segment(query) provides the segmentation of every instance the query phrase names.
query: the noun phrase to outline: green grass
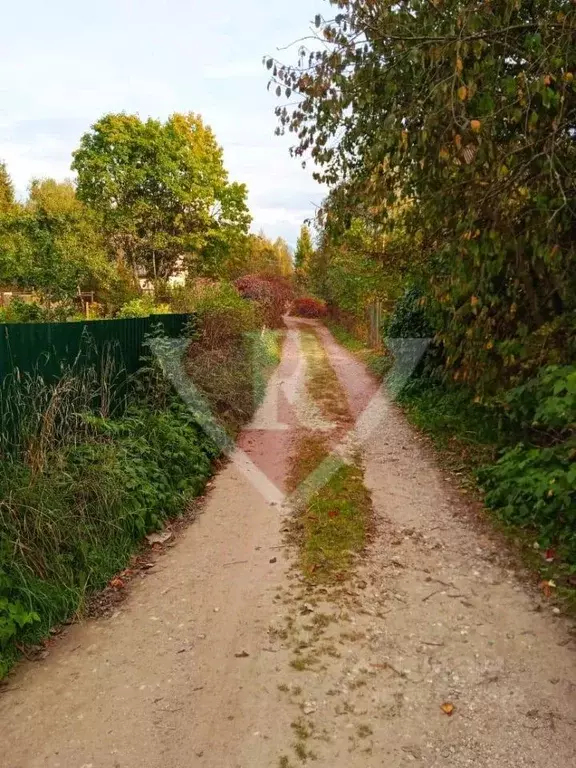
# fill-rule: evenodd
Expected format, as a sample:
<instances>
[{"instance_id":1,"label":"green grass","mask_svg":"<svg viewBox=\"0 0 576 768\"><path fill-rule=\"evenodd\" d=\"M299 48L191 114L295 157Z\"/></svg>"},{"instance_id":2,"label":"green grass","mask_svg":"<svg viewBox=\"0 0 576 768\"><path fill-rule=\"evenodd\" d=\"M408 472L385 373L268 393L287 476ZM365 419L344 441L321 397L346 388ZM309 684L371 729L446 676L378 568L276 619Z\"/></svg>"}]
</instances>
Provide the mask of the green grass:
<instances>
[{"instance_id":1,"label":"green grass","mask_svg":"<svg viewBox=\"0 0 576 768\"><path fill-rule=\"evenodd\" d=\"M302 347L308 363L307 376L307 388L311 397L318 405L324 417L337 425L336 429L326 434L302 430L299 436L289 479L289 487L295 494L295 516L292 528L293 537L300 547L300 565L309 580L317 583L343 579L350 572L356 554L364 548L372 511L370 494L364 486L361 460L358 454L350 458L350 463L344 463L332 454L331 441L342 438L352 421L346 402L346 396L316 334L308 330L302 333ZM328 479L309 496L307 483L309 477L324 461L329 463Z\"/></svg>"},{"instance_id":2,"label":"green grass","mask_svg":"<svg viewBox=\"0 0 576 768\"><path fill-rule=\"evenodd\" d=\"M191 498L201 494L219 451L184 403L177 397L155 363L146 367L127 395L127 407L114 415L103 411L104 393L109 400L112 379L103 388L102 377L88 371L66 371L57 384L48 384L38 377L23 375L10 381L11 392L0 391L2 407L10 405L14 418L1 434L0 493L0 677L8 671L24 645L38 642L49 633L50 628L82 612L89 596L103 588L115 574L126 567L145 534L184 512ZM276 332L264 332L253 337L248 350L239 344L238 349L250 357L245 364L250 376L230 375L226 383L228 399L245 402L246 410L235 414L236 422L248 419L264 394L266 380L279 359L281 338ZM224 357L224 366L231 372L237 360Z\"/></svg>"},{"instance_id":3,"label":"green grass","mask_svg":"<svg viewBox=\"0 0 576 768\"><path fill-rule=\"evenodd\" d=\"M363 483L363 473L357 458L358 463L342 466L308 503L305 510L299 516L302 536L301 553L301 562L304 572L317 583L343 577L349 571L354 560L354 553L360 552L364 547L371 505L370 496Z\"/></svg>"},{"instance_id":4,"label":"green grass","mask_svg":"<svg viewBox=\"0 0 576 768\"><path fill-rule=\"evenodd\" d=\"M501 418L495 410L474 401L468 392L461 388L450 388L429 378L411 380L398 395L397 400L412 423L427 433L433 440L437 448L442 451L446 460L450 462L457 471L474 471L494 461L499 448L503 446Z\"/></svg>"},{"instance_id":5,"label":"green grass","mask_svg":"<svg viewBox=\"0 0 576 768\"><path fill-rule=\"evenodd\" d=\"M40 470L27 464L24 456L4 461L0 469L0 626L0 673L5 673L16 656L17 645L38 642L53 626L82 610L87 597L104 586L114 574L125 567L144 534L161 526L166 518L181 514L190 498L200 492L211 471L215 448L191 420L184 409L175 405L162 412L134 409L118 419L93 418L94 433L77 444L62 445L46 451L46 466ZM10 619L15 606L19 615L34 616L34 620L21 624Z\"/></svg>"}]
</instances>

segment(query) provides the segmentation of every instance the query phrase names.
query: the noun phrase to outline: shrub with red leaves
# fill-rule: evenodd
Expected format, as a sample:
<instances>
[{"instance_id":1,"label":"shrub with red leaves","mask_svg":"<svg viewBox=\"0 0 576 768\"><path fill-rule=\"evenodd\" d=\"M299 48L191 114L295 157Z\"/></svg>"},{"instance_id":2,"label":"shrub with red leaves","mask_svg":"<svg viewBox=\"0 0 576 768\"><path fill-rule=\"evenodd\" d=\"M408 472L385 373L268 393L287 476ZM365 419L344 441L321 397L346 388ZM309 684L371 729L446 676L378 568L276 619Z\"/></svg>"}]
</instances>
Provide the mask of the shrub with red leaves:
<instances>
[{"instance_id":1,"label":"shrub with red leaves","mask_svg":"<svg viewBox=\"0 0 576 768\"><path fill-rule=\"evenodd\" d=\"M295 299L292 310L294 315L307 318L318 318L326 316L327 310L325 302L321 300L311 297L304 297Z\"/></svg>"},{"instance_id":2,"label":"shrub with red leaves","mask_svg":"<svg viewBox=\"0 0 576 768\"><path fill-rule=\"evenodd\" d=\"M261 309L264 322L270 327L279 327L283 325L282 318L293 295L293 291L289 281L281 277L276 277L252 274L240 278L235 281L235 286L243 298L258 302Z\"/></svg>"}]
</instances>

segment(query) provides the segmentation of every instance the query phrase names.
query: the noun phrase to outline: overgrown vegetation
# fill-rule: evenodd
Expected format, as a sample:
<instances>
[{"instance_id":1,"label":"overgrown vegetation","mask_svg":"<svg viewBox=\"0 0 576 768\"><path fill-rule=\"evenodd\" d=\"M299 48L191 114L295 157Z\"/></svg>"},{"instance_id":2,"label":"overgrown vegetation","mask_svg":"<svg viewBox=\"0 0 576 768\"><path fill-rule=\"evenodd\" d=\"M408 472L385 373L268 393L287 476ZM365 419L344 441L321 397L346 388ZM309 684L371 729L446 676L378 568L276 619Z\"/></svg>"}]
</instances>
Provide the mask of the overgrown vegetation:
<instances>
[{"instance_id":1,"label":"overgrown vegetation","mask_svg":"<svg viewBox=\"0 0 576 768\"><path fill-rule=\"evenodd\" d=\"M280 332L263 327L261 317L270 317L270 306L265 296L265 302L245 300L233 285L222 283L206 283L197 286L190 300L190 306L200 319L200 331L188 348L186 368L191 380L202 390L213 413L217 415L231 436L235 436L241 426L249 420L264 395L268 373L279 362L281 341Z\"/></svg>"},{"instance_id":2,"label":"overgrown vegetation","mask_svg":"<svg viewBox=\"0 0 576 768\"><path fill-rule=\"evenodd\" d=\"M471 2L390 4L376 0L333 0L334 17L315 17L316 32L300 48L297 66L287 66L271 57L266 61L279 98L288 97L291 106L278 106L279 130L295 134L294 155L313 157L317 177L331 188L317 219L318 247L308 258L307 288L328 301L332 316L351 328L362 323L367 305L378 297L387 314L382 332L397 360L411 344L397 339L430 338L433 342L400 397L415 421L433 433L444 446L464 446L461 466L479 468L487 503L506 521L529 531L547 549L576 568L574 529L576 502L574 387L576 348L576 205L574 133L576 95L574 34L576 13L572 2L503 2L497 5Z\"/></svg>"},{"instance_id":3,"label":"overgrown vegetation","mask_svg":"<svg viewBox=\"0 0 576 768\"><path fill-rule=\"evenodd\" d=\"M70 366L53 385L34 375L18 374L4 380L1 393L4 409L15 410L2 436L2 463L0 469L0 541L0 674L7 671L20 645L37 641L55 624L80 611L88 594L103 587L115 572L125 567L131 553L144 534L160 527L165 519L182 513L189 499L201 491L218 451L172 392L159 400L150 368L142 373L120 401L111 402L117 373L110 364L99 372L94 368Z\"/></svg>"},{"instance_id":4,"label":"overgrown vegetation","mask_svg":"<svg viewBox=\"0 0 576 768\"><path fill-rule=\"evenodd\" d=\"M292 313L296 316L307 318L320 318L325 316L327 312L325 302L314 297L304 296L296 299L293 304Z\"/></svg>"},{"instance_id":5,"label":"overgrown vegetation","mask_svg":"<svg viewBox=\"0 0 576 768\"><path fill-rule=\"evenodd\" d=\"M114 574L123 569L144 535L163 526L165 520L179 515L202 489L223 446L173 389L153 355L134 378L128 380L115 366L115 349L103 349L93 366L81 356L50 382L38 375L16 372L3 380L0 392L0 413L2 417L0 484L0 677L9 669L22 646L39 641L51 627L82 611L89 595L105 586ZM244 300L232 285L208 282L191 296L180 295L180 300L196 312L197 322L192 326L183 363L207 404L208 418L216 417L232 435L249 419L264 394L267 377L279 359L280 335L261 326L259 305Z\"/></svg>"}]
</instances>

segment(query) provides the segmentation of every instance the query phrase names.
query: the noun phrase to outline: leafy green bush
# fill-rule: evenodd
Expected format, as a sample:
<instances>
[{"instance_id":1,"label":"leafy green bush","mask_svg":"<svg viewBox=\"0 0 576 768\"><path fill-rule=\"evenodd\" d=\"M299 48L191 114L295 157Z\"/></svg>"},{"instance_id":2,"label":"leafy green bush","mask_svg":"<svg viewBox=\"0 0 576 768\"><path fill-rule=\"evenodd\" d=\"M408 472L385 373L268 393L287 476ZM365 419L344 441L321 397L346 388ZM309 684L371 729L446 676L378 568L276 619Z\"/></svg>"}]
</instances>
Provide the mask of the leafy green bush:
<instances>
[{"instance_id":1,"label":"leafy green bush","mask_svg":"<svg viewBox=\"0 0 576 768\"><path fill-rule=\"evenodd\" d=\"M506 396L506 402L513 418L524 426L541 431L546 430L556 436L563 434L576 428L576 365L570 366L550 365L541 369L536 377L510 391Z\"/></svg>"},{"instance_id":2,"label":"leafy green bush","mask_svg":"<svg viewBox=\"0 0 576 768\"><path fill-rule=\"evenodd\" d=\"M481 402L467 386L443 381L436 376L418 376L408 382L399 395L399 400L414 423L432 435L438 445L452 454L459 464L477 469L480 484L485 491L485 502L506 523L528 530L546 547L556 547L560 559L576 566L576 366L547 366L533 379L507 393L503 401Z\"/></svg>"},{"instance_id":3,"label":"leafy green bush","mask_svg":"<svg viewBox=\"0 0 576 768\"><path fill-rule=\"evenodd\" d=\"M438 366L442 351L433 342L434 330L426 305L426 298L418 286L412 286L398 299L391 314L385 318L382 329L386 346L393 356L395 362L388 380L389 387L395 395L403 389L406 384L414 378L432 374Z\"/></svg>"},{"instance_id":4,"label":"leafy green bush","mask_svg":"<svg viewBox=\"0 0 576 768\"><path fill-rule=\"evenodd\" d=\"M431 338L434 334L434 329L426 311L424 294L418 287L412 286L397 300L393 312L387 320L384 329L385 335L391 339L402 338Z\"/></svg>"},{"instance_id":5,"label":"leafy green bush","mask_svg":"<svg viewBox=\"0 0 576 768\"><path fill-rule=\"evenodd\" d=\"M118 397L114 391L118 383L115 367L102 358L98 369L80 366L62 370L59 380L49 384L38 375L19 373L5 379L0 390L0 413L2 417L0 479L0 675L7 670L16 655L16 644L39 640L53 624L63 620L81 608L87 594L104 586L113 574L125 566L132 551L145 533L159 527L165 518L181 514L189 499L201 491L218 450L165 382L162 397L158 397L159 381L152 376L152 366L145 367L136 381Z\"/></svg>"},{"instance_id":6,"label":"leafy green bush","mask_svg":"<svg viewBox=\"0 0 576 768\"><path fill-rule=\"evenodd\" d=\"M234 285L225 281L214 281L207 279L201 279L186 287L173 289L172 306L179 312L194 312L198 318L199 332L203 345L212 348L227 344L247 332L255 331L261 324L257 305L244 300Z\"/></svg>"},{"instance_id":7,"label":"leafy green bush","mask_svg":"<svg viewBox=\"0 0 576 768\"><path fill-rule=\"evenodd\" d=\"M144 296L130 300L121 307L117 316L120 318L137 318L146 317L153 314L170 314L172 310L168 304L155 304L152 296L144 295Z\"/></svg>"},{"instance_id":8,"label":"leafy green bush","mask_svg":"<svg viewBox=\"0 0 576 768\"><path fill-rule=\"evenodd\" d=\"M554 366L542 368L536 377L509 392L506 399L511 418L525 430L525 441L504 450L497 463L482 470L480 479L486 491L486 503L497 511L506 522L532 529L541 540L543 545L559 547L568 561L576 563L576 366Z\"/></svg>"},{"instance_id":9,"label":"leafy green bush","mask_svg":"<svg viewBox=\"0 0 576 768\"><path fill-rule=\"evenodd\" d=\"M0 308L0 322L5 323L30 323L63 322L75 317L78 313L78 308L70 303L63 303L53 307L45 307L36 302L26 302L18 297L14 297L6 307Z\"/></svg>"},{"instance_id":10,"label":"leafy green bush","mask_svg":"<svg viewBox=\"0 0 576 768\"><path fill-rule=\"evenodd\" d=\"M479 474L481 483L486 491L485 499L488 506L494 508L506 522L532 530L545 547L556 546L567 561L576 564L576 439L572 438L562 443L544 448L520 444L505 451L497 463L482 470Z\"/></svg>"},{"instance_id":11,"label":"leafy green bush","mask_svg":"<svg viewBox=\"0 0 576 768\"><path fill-rule=\"evenodd\" d=\"M39 641L53 625L81 610L88 595L105 586L113 575L124 568L143 535L160 527L166 518L181 514L190 499L201 492L220 449L201 426L202 420L178 398L152 355L135 380L124 383L121 397L115 397L116 371L103 360L99 369L65 369L57 382L49 383L35 374L18 374L7 379L0 388L0 456L0 678L16 659L18 645ZM279 336L274 332L243 334L221 348L221 359L210 358L202 371L218 385L208 393L221 399L221 381L227 382L225 396L236 426L250 417L264 393L267 374L279 358ZM209 348L214 356L218 347Z\"/></svg>"},{"instance_id":12,"label":"leafy green bush","mask_svg":"<svg viewBox=\"0 0 576 768\"><path fill-rule=\"evenodd\" d=\"M128 556L144 534L161 526L164 519L181 514L188 500L200 492L209 474L216 449L183 406L176 403L161 413L134 407L118 420L87 415L92 436L79 443L59 447L50 453L43 471L37 472L22 461L4 461L0 469L0 537L3 543L0 555L0 635L3 622L12 621L11 644L7 642L0 652L6 666L14 653L13 643L36 640L52 626L80 608L86 594L104 586L113 574L125 566Z\"/></svg>"}]
</instances>

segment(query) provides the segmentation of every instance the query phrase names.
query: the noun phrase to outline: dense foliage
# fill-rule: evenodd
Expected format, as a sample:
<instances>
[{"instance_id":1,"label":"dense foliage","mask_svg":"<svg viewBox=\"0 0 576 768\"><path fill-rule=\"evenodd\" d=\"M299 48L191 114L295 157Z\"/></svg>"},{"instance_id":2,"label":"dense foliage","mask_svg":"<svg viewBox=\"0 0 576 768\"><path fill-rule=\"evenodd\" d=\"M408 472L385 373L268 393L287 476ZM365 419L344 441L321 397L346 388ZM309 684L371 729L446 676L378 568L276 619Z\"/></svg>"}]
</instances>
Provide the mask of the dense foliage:
<instances>
[{"instance_id":1,"label":"dense foliage","mask_svg":"<svg viewBox=\"0 0 576 768\"><path fill-rule=\"evenodd\" d=\"M297 134L296 155L312 154L319 178L341 189L339 204L328 209L347 229L345 219L357 215L374 231L387 232L394 206L403 206L392 230L406 240L418 269L428 277L431 306L446 353L446 368L479 390L490 392L505 382L516 383L547 361L562 362L574 355L576 276L573 241L575 205L574 171L575 69L574 37L576 13L571 2L431 3L419 0L394 5L380 0L337 0L335 18L327 22L317 16L318 45L301 51L300 66L288 67L269 60L279 94L301 97L295 109L277 108L282 127Z\"/></svg>"},{"instance_id":2,"label":"dense foliage","mask_svg":"<svg viewBox=\"0 0 576 768\"><path fill-rule=\"evenodd\" d=\"M251 220L246 205L246 186L228 182L221 151L211 130L195 115L173 115L164 123L149 118L145 123L137 117L124 114L110 114L100 120L82 137L79 149L74 154L73 169L78 172L78 196L100 213L112 248L131 265L153 278L171 276L185 253L188 260L205 252L207 260L220 260L242 235L246 233Z\"/></svg>"},{"instance_id":3,"label":"dense foliage","mask_svg":"<svg viewBox=\"0 0 576 768\"><path fill-rule=\"evenodd\" d=\"M264 322L270 327L274 328L283 326L282 318L286 311L290 300L293 295L292 287L289 281L282 277L267 275L252 274L243 277L236 281L235 285L240 294L246 299L257 302Z\"/></svg>"},{"instance_id":4,"label":"dense foliage","mask_svg":"<svg viewBox=\"0 0 576 768\"><path fill-rule=\"evenodd\" d=\"M36 375L19 373L4 379L0 388L0 412L3 416L0 441L0 678L9 669L22 644L38 642L52 626L83 610L87 599L125 566L144 535L184 512L190 499L200 493L222 448L203 427L195 412L178 397L152 356L126 390L112 353L104 352L97 371L79 360L63 371L59 381L50 383ZM232 433L249 419L262 398L267 375L278 362L279 342L274 332L255 332L258 326L253 308L230 287L214 289L197 302L201 323L194 329L183 362L213 412ZM210 316L224 312L230 314L228 340L210 334ZM237 325L233 305L245 312L243 327Z\"/></svg>"},{"instance_id":5,"label":"dense foliage","mask_svg":"<svg viewBox=\"0 0 576 768\"><path fill-rule=\"evenodd\" d=\"M0 288L30 293L43 309L77 300L76 311L82 310L79 293L95 296L99 314L115 314L122 305L139 298L142 288L159 293L175 276L181 284L185 278L209 277L232 280L253 271L289 277L292 271L292 256L288 244L280 238L273 242L264 235L247 234L251 219L247 206L247 187L229 180L215 135L197 114L174 114L165 122L123 114L109 114L101 118L82 138L71 165L77 173L77 183L47 179L33 180L25 203L15 200L14 187L4 164L0 162Z\"/></svg>"},{"instance_id":6,"label":"dense foliage","mask_svg":"<svg viewBox=\"0 0 576 768\"><path fill-rule=\"evenodd\" d=\"M98 218L77 199L75 189L71 182L60 183L49 179L32 182L28 201L23 205L13 203L3 214L0 210L0 283L36 291L53 300L60 300L74 297L80 285L86 290L97 290L113 280L113 269L106 253L105 244L100 231Z\"/></svg>"},{"instance_id":7,"label":"dense foliage","mask_svg":"<svg viewBox=\"0 0 576 768\"><path fill-rule=\"evenodd\" d=\"M327 314L327 310L325 302L319 299L312 297L299 297L294 302L292 308L292 314L300 317L311 318L319 318L323 317Z\"/></svg>"},{"instance_id":8,"label":"dense foliage","mask_svg":"<svg viewBox=\"0 0 576 768\"><path fill-rule=\"evenodd\" d=\"M393 4L380 0L330 0L335 13L315 17L316 33L305 38L295 67L270 58L266 61L277 96L291 103L277 108L279 131L295 135L294 155L314 160L315 176L331 188L317 219L319 248L307 276L309 289L328 300L332 313L362 317L368 304L377 297L389 314L382 330L388 338L432 338L426 357L401 397L414 420L445 443L453 437L474 465L484 465L481 476L487 500L506 520L528 528L575 563L576 489L573 400L576 351L576 153L574 139L576 127L576 10L569 0L479 2L475 0L411 1ZM390 346L396 353L408 343L395 341Z\"/></svg>"}]
</instances>

